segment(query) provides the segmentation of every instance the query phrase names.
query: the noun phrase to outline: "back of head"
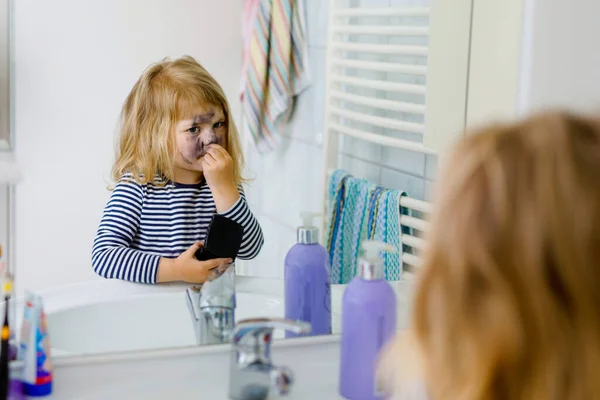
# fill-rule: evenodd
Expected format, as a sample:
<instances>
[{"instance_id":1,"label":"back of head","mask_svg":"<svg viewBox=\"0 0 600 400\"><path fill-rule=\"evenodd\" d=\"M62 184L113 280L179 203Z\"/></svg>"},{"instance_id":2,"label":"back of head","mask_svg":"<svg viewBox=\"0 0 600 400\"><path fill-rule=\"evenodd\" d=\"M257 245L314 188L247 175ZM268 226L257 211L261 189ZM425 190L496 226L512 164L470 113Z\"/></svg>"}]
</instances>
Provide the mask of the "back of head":
<instances>
[{"instance_id":1,"label":"back of head","mask_svg":"<svg viewBox=\"0 0 600 400\"><path fill-rule=\"evenodd\" d=\"M191 57L186 56L173 60L166 59L147 67L130 92L122 108L121 127L116 161L113 170L113 179L117 180L125 173L132 173L140 183L152 181L157 174L173 180L174 155L176 146L173 131L177 121L189 117L200 104L207 104L222 107L228 129L225 146L234 161L234 179L238 184L242 180L243 158L237 130L232 118L228 102L222 88L209 72Z\"/></svg>"},{"instance_id":2,"label":"back of head","mask_svg":"<svg viewBox=\"0 0 600 400\"><path fill-rule=\"evenodd\" d=\"M597 286L600 281L600 121L563 113L545 113L516 124L490 126L466 137L455 149L443 173L423 268L416 294L413 321L418 339L425 358L428 384L433 399L479 400L484 399L600 399L600 291Z\"/></svg>"}]
</instances>

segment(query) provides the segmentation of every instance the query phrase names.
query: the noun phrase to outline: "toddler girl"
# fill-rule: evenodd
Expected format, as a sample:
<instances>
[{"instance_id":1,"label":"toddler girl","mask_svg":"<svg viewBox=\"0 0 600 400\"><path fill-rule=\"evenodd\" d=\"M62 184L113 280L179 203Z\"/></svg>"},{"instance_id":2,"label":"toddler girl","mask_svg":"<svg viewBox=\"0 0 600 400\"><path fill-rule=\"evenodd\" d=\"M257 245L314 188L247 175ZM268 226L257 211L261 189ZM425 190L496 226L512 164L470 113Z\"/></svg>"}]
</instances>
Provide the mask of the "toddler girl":
<instances>
[{"instance_id":1,"label":"toddler girl","mask_svg":"<svg viewBox=\"0 0 600 400\"><path fill-rule=\"evenodd\" d=\"M253 259L259 252L264 242L261 228L249 208L241 186L243 162L237 130L231 117L229 107L223 90L211 75L191 57L186 56L173 61L164 61L150 66L134 85L123 106L119 145L112 177L117 182L104 211L93 246L92 263L95 272L101 276L143 283L159 283L173 281L202 283L224 271L232 259L219 259L201 262L193 255L202 246L212 216L217 213L240 223L244 229L242 245L238 257L242 259Z\"/></svg>"}]
</instances>

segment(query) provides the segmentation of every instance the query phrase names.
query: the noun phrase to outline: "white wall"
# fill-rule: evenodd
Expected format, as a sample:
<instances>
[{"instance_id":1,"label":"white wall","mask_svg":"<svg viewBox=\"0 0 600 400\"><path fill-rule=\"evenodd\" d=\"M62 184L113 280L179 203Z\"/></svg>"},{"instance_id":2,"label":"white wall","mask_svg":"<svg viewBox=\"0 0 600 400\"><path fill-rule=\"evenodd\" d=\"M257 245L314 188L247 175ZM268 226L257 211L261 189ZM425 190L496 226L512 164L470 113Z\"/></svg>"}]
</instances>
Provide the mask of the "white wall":
<instances>
[{"instance_id":1,"label":"white wall","mask_svg":"<svg viewBox=\"0 0 600 400\"><path fill-rule=\"evenodd\" d=\"M241 65L241 0L216 1L212 0L16 0L14 4L14 102L16 155L25 177L17 189L16 226L17 288L39 289L95 278L90 261L92 244L104 205L109 195L106 186L113 157L114 141L120 107L132 85L147 65L166 56L176 57L186 54L196 57L222 84L231 103L234 116L239 115L240 109L237 95Z\"/></svg>"},{"instance_id":2,"label":"white wall","mask_svg":"<svg viewBox=\"0 0 600 400\"><path fill-rule=\"evenodd\" d=\"M597 45L597 39L600 35L600 25L597 20L600 13L600 3L596 0L525 0L525 21L523 77L520 103L521 113L549 107L562 107L587 112L600 112L600 52Z\"/></svg>"},{"instance_id":3,"label":"white wall","mask_svg":"<svg viewBox=\"0 0 600 400\"><path fill-rule=\"evenodd\" d=\"M600 34L596 16L600 14L600 3L595 0L509 0L502 2L491 0L475 0L469 83L468 124L472 126L487 122L491 119L513 119L539 110L551 108L565 108L581 112L600 112L600 52L595 50L595 40Z\"/></svg>"},{"instance_id":4,"label":"white wall","mask_svg":"<svg viewBox=\"0 0 600 400\"><path fill-rule=\"evenodd\" d=\"M529 0L474 0L473 5L470 51L469 76L467 110L467 126L471 127L480 125L496 119L511 119L517 117L517 105L520 86L519 78L523 45L523 23L524 3Z\"/></svg>"}]
</instances>

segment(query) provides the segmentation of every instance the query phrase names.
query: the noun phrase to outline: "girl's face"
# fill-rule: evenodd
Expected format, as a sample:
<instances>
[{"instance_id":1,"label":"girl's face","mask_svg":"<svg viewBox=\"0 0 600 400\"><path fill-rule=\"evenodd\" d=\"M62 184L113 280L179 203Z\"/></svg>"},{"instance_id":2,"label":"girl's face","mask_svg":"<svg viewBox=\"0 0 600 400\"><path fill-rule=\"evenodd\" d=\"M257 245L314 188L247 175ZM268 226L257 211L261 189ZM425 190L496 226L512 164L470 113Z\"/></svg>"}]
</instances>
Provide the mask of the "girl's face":
<instances>
[{"instance_id":1,"label":"girl's face","mask_svg":"<svg viewBox=\"0 0 600 400\"><path fill-rule=\"evenodd\" d=\"M204 157L209 145L214 144L225 146L227 129L225 116L222 107L213 105L204 105L197 108L193 114L187 119L178 121L175 128L176 147L175 162L175 167L190 171L202 172L201 158Z\"/></svg>"}]
</instances>

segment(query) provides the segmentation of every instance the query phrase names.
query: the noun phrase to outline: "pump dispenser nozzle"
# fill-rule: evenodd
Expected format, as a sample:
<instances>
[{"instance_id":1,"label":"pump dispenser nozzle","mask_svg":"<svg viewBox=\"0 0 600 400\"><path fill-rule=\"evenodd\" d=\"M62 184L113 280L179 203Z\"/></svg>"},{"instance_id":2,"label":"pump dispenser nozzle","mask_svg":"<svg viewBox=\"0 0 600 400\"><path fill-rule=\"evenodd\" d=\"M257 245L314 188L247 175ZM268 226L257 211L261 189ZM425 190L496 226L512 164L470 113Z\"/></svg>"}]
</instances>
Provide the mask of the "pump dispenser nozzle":
<instances>
[{"instance_id":1,"label":"pump dispenser nozzle","mask_svg":"<svg viewBox=\"0 0 600 400\"><path fill-rule=\"evenodd\" d=\"M363 254L360 259L357 274L360 277L366 280L377 280L384 279L385 275L383 261L380 255L380 251L383 251L391 253L395 253L398 251L392 246L385 243L373 240L367 240L362 242L361 247Z\"/></svg>"},{"instance_id":2,"label":"pump dispenser nozzle","mask_svg":"<svg viewBox=\"0 0 600 400\"><path fill-rule=\"evenodd\" d=\"M322 214L313 212L306 211L299 214L303 222L301 227L298 228L297 233L297 239L298 243L307 244L317 244L319 241L319 232L318 228L314 225L313 221L315 217L318 217Z\"/></svg>"}]
</instances>

